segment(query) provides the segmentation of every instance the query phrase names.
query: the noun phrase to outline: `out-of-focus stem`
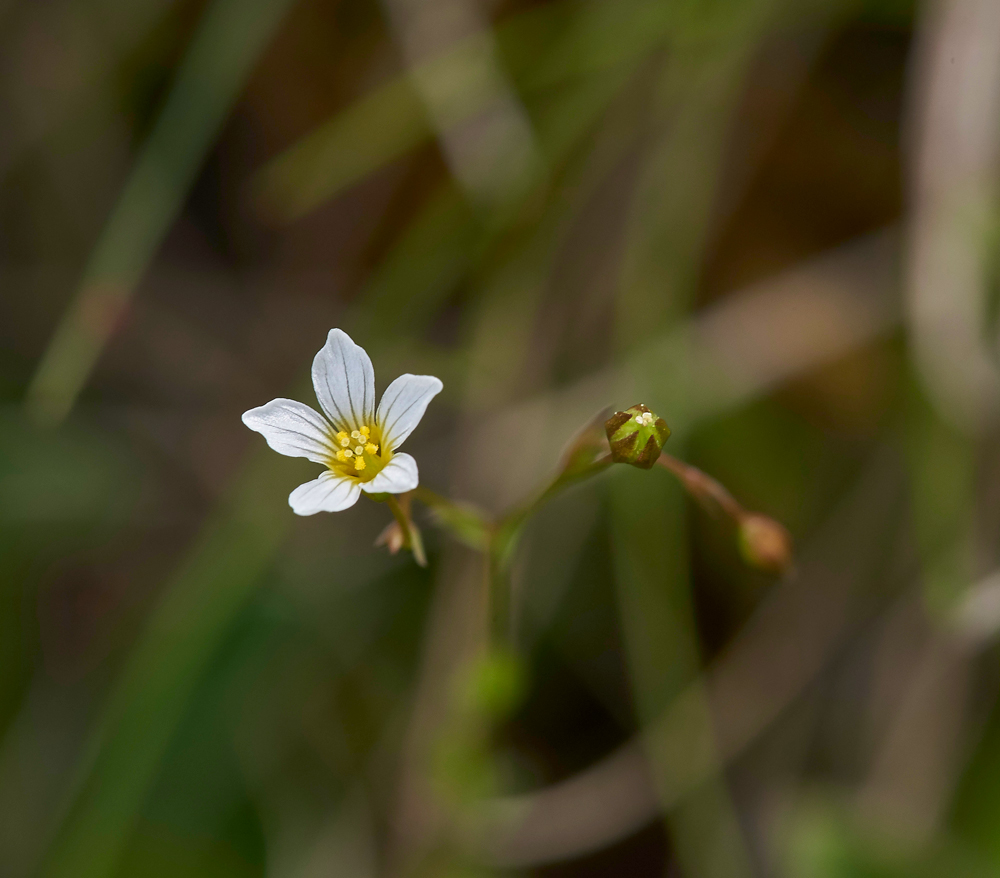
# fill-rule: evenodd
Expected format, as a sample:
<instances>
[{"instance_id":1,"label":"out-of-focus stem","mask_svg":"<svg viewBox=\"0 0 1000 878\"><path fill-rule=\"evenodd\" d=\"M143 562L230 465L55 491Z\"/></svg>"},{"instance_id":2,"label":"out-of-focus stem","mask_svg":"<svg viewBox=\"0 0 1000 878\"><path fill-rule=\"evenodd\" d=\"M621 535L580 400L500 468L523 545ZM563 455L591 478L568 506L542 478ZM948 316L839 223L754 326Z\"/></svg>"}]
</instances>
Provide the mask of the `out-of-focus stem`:
<instances>
[{"instance_id":1,"label":"out-of-focus stem","mask_svg":"<svg viewBox=\"0 0 1000 878\"><path fill-rule=\"evenodd\" d=\"M746 511L721 483L699 469L664 452L658 459L658 464L676 476L689 494L710 512L714 513L720 510L733 519L738 520L746 515Z\"/></svg>"},{"instance_id":2,"label":"out-of-focus stem","mask_svg":"<svg viewBox=\"0 0 1000 878\"><path fill-rule=\"evenodd\" d=\"M421 486L405 497L415 497L433 511L436 523L461 542L486 554L491 634L494 643L508 646L511 638L511 598L510 567L524 524L546 502L571 485L602 472L613 463L611 453L601 453L588 462L570 461L555 477L531 499L495 522L474 506L450 500ZM676 476L688 493L713 515L721 512L731 519L739 530L739 546L745 560L753 566L774 573L782 573L789 569L792 561L792 543L787 530L778 522L767 516L746 510L721 483L697 468L667 453L661 453L657 463Z\"/></svg>"},{"instance_id":3,"label":"out-of-focus stem","mask_svg":"<svg viewBox=\"0 0 1000 878\"><path fill-rule=\"evenodd\" d=\"M504 555L503 540L495 537L490 549L487 561L487 584L490 642L492 649L499 650L511 648L513 639L512 600L512 586L509 566Z\"/></svg>"},{"instance_id":4,"label":"out-of-focus stem","mask_svg":"<svg viewBox=\"0 0 1000 878\"><path fill-rule=\"evenodd\" d=\"M435 523L460 542L486 555L486 569L490 641L494 648L506 646L510 639L511 593L508 558L514 544L521 519L512 521L510 515L499 525L489 519L485 512L469 504L455 502L421 485L410 494L432 511Z\"/></svg>"},{"instance_id":5,"label":"out-of-focus stem","mask_svg":"<svg viewBox=\"0 0 1000 878\"><path fill-rule=\"evenodd\" d=\"M494 524L485 512L470 504L451 500L420 485L408 495L422 503L432 511L434 522L458 541L476 550L484 552L488 549Z\"/></svg>"},{"instance_id":6,"label":"out-of-focus stem","mask_svg":"<svg viewBox=\"0 0 1000 878\"><path fill-rule=\"evenodd\" d=\"M546 502L569 486L604 471L612 463L611 454L604 454L586 465L564 469L531 500L508 513L497 525L490 540L489 563L491 613L493 636L496 642L505 644L510 640L511 618L511 590L510 567L524 524Z\"/></svg>"},{"instance_id":7,"label":"out-of-focus stem","mask_svg":"<svg viewBox=\"0 0 1000 878\"><path fill-rule=\"evenodd\" d=\"M492 642L498 645L508 645L511 637L511 599L510 566L523 526L538 508L568 486L603 471L612 463L610 454L605 454L582 466L566 467L531 500L511 511L498 522L492 522L486 514L472 505L455 502L424 487L419 487L409 494L433 511L436 523L461 542L486 554Z\"/></svg>"},{"instance_id":8,"label":"out-of-focus stem","mask_svg":"<svg viewBox=\"0 0 1000 878\"><path fill-rule=\"evenodd\" d=\"M662 453L657 462L677 477L686 491L710 513L717 514L720 510L736 524L739 534L739 547L744 560L753 567L772 573L782 574L791 568L793 560L791 536L782 524L766 515L746 510L721 483L697 468L666 453Z\"/></svg>"}]
</instances>

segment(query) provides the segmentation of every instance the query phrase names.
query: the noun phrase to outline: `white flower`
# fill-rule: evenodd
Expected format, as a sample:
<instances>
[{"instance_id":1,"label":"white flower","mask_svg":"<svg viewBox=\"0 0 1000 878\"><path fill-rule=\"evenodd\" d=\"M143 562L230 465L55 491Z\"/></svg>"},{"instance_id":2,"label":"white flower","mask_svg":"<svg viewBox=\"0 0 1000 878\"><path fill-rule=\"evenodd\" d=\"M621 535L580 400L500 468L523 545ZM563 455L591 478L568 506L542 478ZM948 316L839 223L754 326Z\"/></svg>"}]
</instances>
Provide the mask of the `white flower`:
<instances>
[{"instance_id":1,"label":"white flower","mask_svg":"<svg viewBox=\"0 0 1000 878\"><path fill-rule=\"evenodd\" d=\"M354 506L362 492L401 494L418 486L418 467L412 456L395 451L418 425L431 399L442 389L442 382L434 376L401 375L387 387L375 411L374 369L368 354L340 329L332 329L323 348L315 356L312 366L312 378L317 398L326 417L298 401L280 398L243 413L242 420L251 429L262 434L271 448L287 456L303 457L326 466L329 471L295 489L289 496L290 507L300 515L339 511Z\"/></svg>"}]
</instances>

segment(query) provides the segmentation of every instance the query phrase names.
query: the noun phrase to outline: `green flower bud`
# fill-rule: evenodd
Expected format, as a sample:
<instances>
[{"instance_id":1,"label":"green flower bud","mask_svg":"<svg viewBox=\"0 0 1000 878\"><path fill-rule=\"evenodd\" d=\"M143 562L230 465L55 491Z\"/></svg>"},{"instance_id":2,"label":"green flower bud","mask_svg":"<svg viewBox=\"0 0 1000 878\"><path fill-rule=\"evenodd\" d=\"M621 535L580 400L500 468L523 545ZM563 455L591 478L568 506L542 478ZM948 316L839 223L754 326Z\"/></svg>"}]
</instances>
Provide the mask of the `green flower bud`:
<instances>
[{"instance_id":1,"label":"green flower bud","mask_svg":"<svg viewBox=\"0 0 1000 878\"><path fill-rule=\"evenodd\" d=\"M653 413L642 403L615 414L605 422L605 428L610 446L613 460L619 463L627 463L645 469L651 468L660 456L662 448L670 434L670 430L664 420Z\"/></svg>"}]
</instances>

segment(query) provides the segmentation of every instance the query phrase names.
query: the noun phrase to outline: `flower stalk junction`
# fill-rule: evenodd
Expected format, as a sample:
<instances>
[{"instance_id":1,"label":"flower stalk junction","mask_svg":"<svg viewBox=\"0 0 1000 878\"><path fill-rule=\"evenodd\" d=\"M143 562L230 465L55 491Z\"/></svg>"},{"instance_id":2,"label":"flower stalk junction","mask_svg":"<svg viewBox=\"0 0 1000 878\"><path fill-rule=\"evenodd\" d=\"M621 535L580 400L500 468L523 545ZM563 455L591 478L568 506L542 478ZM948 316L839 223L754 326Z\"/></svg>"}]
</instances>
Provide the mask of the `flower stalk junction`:
<instances>
[{"instance_id":1,"label":"flower stalk junction","mask_svg":"<svg viewBox=\"0 0 1000 878\"><path fill-rule=\"evenodd\" d=\"M421 567L427 564L422 535L412 516L413 499L429 508L434 523L457 540L485 555L493 643L508 644L511 628L510 569L524 525L541 506L568 486L601 473L614 464L625 464L648 470L658 464L677 478L689 495L712 513L728 517L737 526L739 548L746 563L775 574L784 572L792 562L791 540L786 530L770 517L745 510L720 483L696 468L662 451L671 431L664 420L641 403L619 412L602 411L578 432L564 452L554 476L524 503L496 520L470 504L453 501L420 485L416 459L398 448L418 425L430 401L443 389L437 377L403 374L387 387L376 410L373 366L366 352L340 329L333 329L312 363L313 384L322 413L301 402L279 398L243 414L244 424L263 435L269 446L283 455L304 457L327 468L325 472L291 492L288 503L297 515L347 510L364 494L387 505L394 518L375 541L393 553L407 548Z\"/></svg>"}]
</instances>

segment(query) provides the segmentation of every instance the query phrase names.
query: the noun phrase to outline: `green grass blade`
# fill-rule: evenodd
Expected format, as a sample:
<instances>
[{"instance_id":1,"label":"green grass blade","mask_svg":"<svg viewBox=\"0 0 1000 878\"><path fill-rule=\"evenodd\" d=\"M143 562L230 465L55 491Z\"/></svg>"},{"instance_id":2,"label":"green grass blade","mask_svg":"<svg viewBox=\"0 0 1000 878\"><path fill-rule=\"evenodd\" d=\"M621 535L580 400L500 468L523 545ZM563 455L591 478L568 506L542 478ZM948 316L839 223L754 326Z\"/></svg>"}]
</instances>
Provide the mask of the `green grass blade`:
<instances>
[{"instance_id":1,"label":"green grass blade","mask_svg":"<svg viewBox=\"0 0 1000 878\"><path fill-rule=\"evenodd\" d=\"M215 0L204 16L178 72L172 90L112 212L86 268L80 288L57 329L28 390L27 405L35 421L57 423L68 414L108 340L118 324L140 278L182 206L202 162L241 91L253 65L285 13L292 0Z\"/></svg>"},{"instance_id":2,"label":"green grass blade","mask_svg":"<svg viewBox=\"0 0 1000 878\"><path fill-rule=\"evenodd\" d=\"M283 496L286 485L283 459L264 449L253 459L223 510L207 528L168 587L110 696L81 761L75 785L68 795L66 817L41 873L47 878L102 878L113 875L134 821L151 787L169 742L203 673L233 621L262 578L284 538L291 521Z\"/></svg>"}]
</instances>

